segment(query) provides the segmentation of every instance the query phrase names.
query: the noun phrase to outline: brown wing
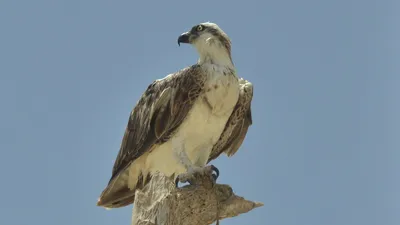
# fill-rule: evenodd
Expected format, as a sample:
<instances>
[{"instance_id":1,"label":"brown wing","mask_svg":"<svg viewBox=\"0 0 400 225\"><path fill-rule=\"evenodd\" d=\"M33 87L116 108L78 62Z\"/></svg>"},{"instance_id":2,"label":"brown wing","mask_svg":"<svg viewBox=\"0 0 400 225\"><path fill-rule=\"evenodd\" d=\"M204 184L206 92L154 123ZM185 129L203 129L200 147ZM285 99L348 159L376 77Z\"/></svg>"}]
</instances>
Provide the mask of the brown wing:
<instances>
[{"instance_id":1,"label":"brown wing","mask_svg":"<svg viewBox=\"0 0 400 225\"><path fill-rule=\"evenodd\" d=\"M208 162L218 157L221 153L225 152L229 156L234 155L240 147L247 133L248 128L252 123L251 107L251 103L253 95L253 87L251 83L243 79L239 79L240 88L240 92L238 101L230 117L227 122L223 131L219 139L212 149Z\"/></svg>"},{"instance_id":2,"label":"brown wing","mask_svg":"<svg viewBox=\"0 0 400 225\"><path fill-rule=\"evenodd\" d=\"M108 185L102 193L97 204L97 205L112 208L125 206L133 202L135 190L130 190L127 185L128 172L126 172L132 162L151 149L156 145L166 142L183 121L190 110L194 101L199 95L203 89L205 77L199 65L195 65L168 76L163 79L154 81L147 89L131 112L118 155L113 168L111 178ZM136 188L138 188L142 185L139 178Z\"/></svg>"}]
</instances>

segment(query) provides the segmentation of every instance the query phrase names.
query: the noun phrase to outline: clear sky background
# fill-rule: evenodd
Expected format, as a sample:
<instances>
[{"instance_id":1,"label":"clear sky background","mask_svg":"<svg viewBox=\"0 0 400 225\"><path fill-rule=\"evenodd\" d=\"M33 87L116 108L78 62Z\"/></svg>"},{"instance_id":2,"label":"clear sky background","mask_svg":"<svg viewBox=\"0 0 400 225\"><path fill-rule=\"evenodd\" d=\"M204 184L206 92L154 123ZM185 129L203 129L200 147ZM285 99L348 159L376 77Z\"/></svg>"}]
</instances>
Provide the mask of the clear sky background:
<instances>
[{"instance_id":1,"label":"clear sky background","mask_svg":"<svg viewBox=\"0 0 400 225\"><path fill-rule=\"evenodd\" d=\"M217 23L231 37L233 58L239 75L251 81L255 88L252 110L254 122L241 149L233 158L222 157L213 163L221 170L220 182L230 184L236 193L250 199L264 202L265 206L238 217L221 221L221 224L286 225L400 225L400 145L399 132L400 56L399 1L367 0L346 0L324 1L317 0L227 1L159 1L51 0L21 1L1 0L0 8L0 225L52 224L65 225L95 225L130 224L132 206L109 211L96 206L97 198L109 180L130 111L150 82L196 62L197 54L192 46L186 45L178 47L176 37L198 23L208 21Z\"/></svg>"}]
</instances>

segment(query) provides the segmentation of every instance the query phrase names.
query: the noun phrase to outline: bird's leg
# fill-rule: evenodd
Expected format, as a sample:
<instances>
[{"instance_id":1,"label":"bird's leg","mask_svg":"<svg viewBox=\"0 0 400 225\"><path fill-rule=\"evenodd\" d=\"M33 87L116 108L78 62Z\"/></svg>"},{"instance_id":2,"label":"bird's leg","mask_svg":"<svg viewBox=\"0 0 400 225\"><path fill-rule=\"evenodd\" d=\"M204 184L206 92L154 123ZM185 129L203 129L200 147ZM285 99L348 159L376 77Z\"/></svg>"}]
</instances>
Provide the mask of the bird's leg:
<instances>
[{"instance_id":1,"label":"bird's leg","mask_svg":"<svg viewBox=\"0 0 400 225\"><path fill-rule=\"evenodd\" d=\"M195 179L196 179L196 174L201 175L209 174L214 178L214 182L215 182L219 175L219 171L216 167L212 165L206 166L198 166L191 162L185 150L185 146L183 141L180 139L176 138L172 143L173 145L175 157L177 158L178 162L184 166L187 172L178 175L175 181L176 185L177 186L179 182L185 183L186 182L190 182L188 183L193 184Z\"/></svg>"},{"instance_id":2,"label":"bird's leg","mask_svg":"<svg viewBox=\"0 0 400 225\"><path fill-rule=\"evenodd\" d=\"M176 187L177 187L179 182L183 183L187 182L191 185L196 184L196 179L200 178L199 177L207 175L212 176L213 183L215 183L219 175L219 170L213 165L206 165L208 166L201 167L195 166L189 167L186 173L179 174L176 179L175 182Z\"/></svg>"}]
</instances>

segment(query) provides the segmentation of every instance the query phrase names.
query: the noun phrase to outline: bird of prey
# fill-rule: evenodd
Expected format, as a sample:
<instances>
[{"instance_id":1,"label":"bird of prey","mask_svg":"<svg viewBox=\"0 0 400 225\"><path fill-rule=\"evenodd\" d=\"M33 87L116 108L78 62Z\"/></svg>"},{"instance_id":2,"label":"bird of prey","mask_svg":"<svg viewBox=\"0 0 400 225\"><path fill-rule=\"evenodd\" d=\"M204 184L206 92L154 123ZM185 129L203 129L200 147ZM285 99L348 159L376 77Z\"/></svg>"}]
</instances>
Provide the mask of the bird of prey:
<instances>
[{"instance_id":1,"label":"bird of prey","mask_svg":"<svg viewBox=\"0 0 400 225\"><path fill-rule=\"evenodd\" d=\"M107 186L100 195L97 205L107 208L116 208L125 206L134 202L135 193L137 189L143 188L155 172L160 172L167 176L172 176L182 182L195 173L209 170L208 162L218 157L222 152L230 156L236 153L245 138L248 128L252 124L251 109L251 103L253 95L253 87L251 83L237 76L231 54L231 41L224 31L215 23L206 22L198 24L178 37L178 46L182 43L192 44L200 55L197 63L151 83L141 97L131 112L119 151L112 171L112 175ZM218 170L211 165L216 172L218 177Z\"/></svg>"}]
</instances>

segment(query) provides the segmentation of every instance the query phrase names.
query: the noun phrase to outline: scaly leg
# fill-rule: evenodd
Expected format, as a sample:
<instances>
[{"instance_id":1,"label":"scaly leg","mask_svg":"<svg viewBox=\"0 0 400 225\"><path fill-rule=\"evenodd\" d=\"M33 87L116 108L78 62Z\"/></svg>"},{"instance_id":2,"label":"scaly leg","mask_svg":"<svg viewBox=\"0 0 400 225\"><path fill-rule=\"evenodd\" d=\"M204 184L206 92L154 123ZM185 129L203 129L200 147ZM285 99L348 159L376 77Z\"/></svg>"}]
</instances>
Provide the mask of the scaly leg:
<instances>
[{"instance_id":1,"label":"scaly leg","mask_svg":"<svg viewBox=\"0 0 400 225\"><path fill-rule=\"evenodd\" d=\"M175 181L176 185L177 186L179 182L183 183L188 182L192 185L194 178L195 180L195 174L211 174L213 177L215 182L216 181L219 175L219 171L216 167L212 165L201 167L196 165L192 163L187 154L185 150L185 146L183 140L180 138L174 138L173 142L172 143L173 151L179 163L183 165L185 168L187 172L182 174L178 175Z\"/></svg>"}]
</instances>

